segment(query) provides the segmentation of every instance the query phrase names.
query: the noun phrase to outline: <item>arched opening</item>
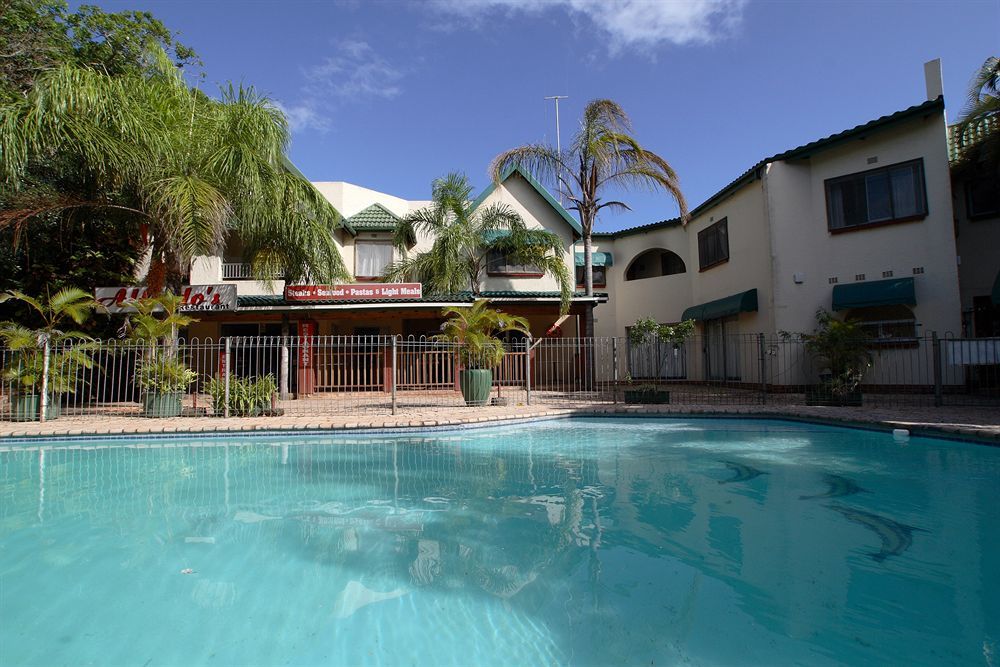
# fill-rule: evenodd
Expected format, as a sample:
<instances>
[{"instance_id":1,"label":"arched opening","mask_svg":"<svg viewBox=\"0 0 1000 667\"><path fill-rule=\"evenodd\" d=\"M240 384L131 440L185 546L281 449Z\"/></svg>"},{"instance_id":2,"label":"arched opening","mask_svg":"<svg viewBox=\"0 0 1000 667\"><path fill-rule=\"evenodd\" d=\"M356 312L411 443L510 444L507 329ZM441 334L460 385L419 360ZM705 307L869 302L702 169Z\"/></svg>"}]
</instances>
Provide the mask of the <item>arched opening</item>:
<instances>
[{"instance_id":1,"label":"arched opening","mask_svg":"<svg viewBox=\"0 0 1000 667\"><path fill-rule=\"evenodd\" d=\"M629 281L677 274L686 272L686 266L681 257L672 251L660 248L654 248L643 252L632 260L625 272L625 280Z\"/></svg>"}]
</instances>

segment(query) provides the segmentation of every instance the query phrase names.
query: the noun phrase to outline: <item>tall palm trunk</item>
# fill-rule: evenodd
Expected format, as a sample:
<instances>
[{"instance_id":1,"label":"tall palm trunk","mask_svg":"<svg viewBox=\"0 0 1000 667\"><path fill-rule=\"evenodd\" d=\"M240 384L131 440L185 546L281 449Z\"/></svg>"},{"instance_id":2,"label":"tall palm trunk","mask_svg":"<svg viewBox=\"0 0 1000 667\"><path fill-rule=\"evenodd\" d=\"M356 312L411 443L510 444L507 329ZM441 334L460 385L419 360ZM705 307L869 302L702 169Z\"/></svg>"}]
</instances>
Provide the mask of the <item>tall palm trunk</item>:
<instances>
[{"instance_id":1,"label":"tall palm trunk","mask_svg":"<svg viewBox=\"0 0 1000 667\"><path fill-rule=\"evenodd\" d=\"M592 247L592 234L586 231L583 236L584 258L584 283L586 296L593 296L593 271L592 258L593 254Z\"/></svg>"}]
</instances>

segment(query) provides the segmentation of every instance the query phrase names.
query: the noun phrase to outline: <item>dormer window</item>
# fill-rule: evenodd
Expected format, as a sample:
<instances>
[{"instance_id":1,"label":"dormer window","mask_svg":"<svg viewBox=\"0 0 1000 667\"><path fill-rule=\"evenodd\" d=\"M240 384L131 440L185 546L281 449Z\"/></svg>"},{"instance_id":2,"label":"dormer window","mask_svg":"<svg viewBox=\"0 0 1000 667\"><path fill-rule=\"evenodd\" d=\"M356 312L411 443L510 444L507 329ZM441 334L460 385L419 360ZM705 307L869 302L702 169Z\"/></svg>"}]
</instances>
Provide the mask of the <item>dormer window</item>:
<instances>
[{"instance_id":1,"label":"dormer window","mask_svg":"<svg viewBox=\"0 0 1000 667\"><path fill-rule=\"evenodd\" d=\"M355 245L355 277L359 280L376 280L382 278L386 268L393 260L393 248L390 242L370 241L364 241L358 240Z\"/></svg>"}]
</instances>

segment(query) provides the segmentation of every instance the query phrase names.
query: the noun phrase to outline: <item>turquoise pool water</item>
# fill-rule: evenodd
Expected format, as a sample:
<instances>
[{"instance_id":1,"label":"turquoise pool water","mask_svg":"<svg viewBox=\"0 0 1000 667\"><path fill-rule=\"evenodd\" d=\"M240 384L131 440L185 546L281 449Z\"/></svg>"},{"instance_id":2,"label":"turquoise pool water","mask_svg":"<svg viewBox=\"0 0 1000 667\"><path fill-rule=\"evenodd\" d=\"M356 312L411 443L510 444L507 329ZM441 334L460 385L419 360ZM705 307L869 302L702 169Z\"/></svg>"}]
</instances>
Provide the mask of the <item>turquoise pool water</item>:
<instances>
[{"instance_id":1,"label":"turquoise pool water","mask_svg":"<svg viewBox=\"0 0 1000 667\"><path fill-rule=\"evenodd\" d=\"M929 439L894 440L891 434L776 421L581 419L427 435L343 437L252 437L16 446L0 454L0 665L620 665L1000 664L1000 448Z\"/></svg>"}]
</instances>

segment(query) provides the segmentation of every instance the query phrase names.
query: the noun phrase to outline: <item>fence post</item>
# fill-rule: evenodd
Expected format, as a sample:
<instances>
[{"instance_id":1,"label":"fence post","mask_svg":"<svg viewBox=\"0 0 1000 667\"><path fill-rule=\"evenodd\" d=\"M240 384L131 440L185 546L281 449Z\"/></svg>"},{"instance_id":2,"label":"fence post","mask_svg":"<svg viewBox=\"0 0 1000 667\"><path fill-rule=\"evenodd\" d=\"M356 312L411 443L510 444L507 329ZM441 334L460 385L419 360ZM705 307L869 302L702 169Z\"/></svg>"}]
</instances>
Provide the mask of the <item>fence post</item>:
<instances>
[{"instance_id":1,"label":"fence post","mask_svg":"<svg viewBox=\"0 0 1000 667\"><path fill-rule=\"evenodd\" d=\"M41 389L41 395L39 398L39 421L43 424L46 420L46 415L48 407L48 385L50 365L50 342L47 336L44 341L43 356L43 363Z\"/></svg>"},{"instance_id":2,"label":"fence post","mask_svg":"<svg viewBox=\"0 0 1000 667\"><path fill-rule=\"evenodd\" d=\"M397 336L393 335L392 339L391 362L391 414L396 416L397 412Z\"/></svg>"},{"instance_id":3,"label":"fence post","mask_svg":"<svg viewBox=\"0 0 1000 667\"><path fill-rule=\"evenodd\" d=\"M282 341L280 365L280 396L282 400L288 400L289 388L289 366L290 358L289 341L287 336L282 336Z\"/></svg>"},{"instance_id":4,"label":"fence post","mask_svg":"<svg viewBox=\"0 0 1000 667\"><path fill-rule=\"evenodd\" d=\"M943 405L942 368L942 361L940 340L935 330L932 334L933 377L934 381L934 406L939 407Z\"/></svg>"},{"instance_id":5,"label":"fence post","mask_svg":"<svg viewBox=\"0 0 1000 667\"><path fill-rule=\"evenodd\" d=\"M767 404L767 375L766 354L765 333L758 333L758 340L759 362L760 382L761 400L762 404Z\"/></svg>"},{"instance_id":6,"label":"fence post","mask_svg":"<svg viewBox=\"0 0 1000 667\"><path fill-rule=\"evenodd\" d=\"M525 339L525 378L526 400L526 405L531 406L531 363L532 339L529 334Z\"/></svg>"},{"instance_id":7,"label":"fence post","mask_svg":"<svg viewBox=\"0 0 1000 667\"><path fill-rule=\"evenodd\" d=\"M231 348L230 337L225 337L224 362L223 366L224 376L224 417L230 418L230 388Z\"/></svg>"},{"instance_id":8,"label":"fence post","mask_svg":"<svg viewBox=\"0 0 1000 667\"><path fill-rule=\"evenodd\" d=\"M617 397L619 378L618 342L617 336L612 338L612 372L613 385L612 386L613 402L617 403Z\"/></svg>"}]
</instances>

